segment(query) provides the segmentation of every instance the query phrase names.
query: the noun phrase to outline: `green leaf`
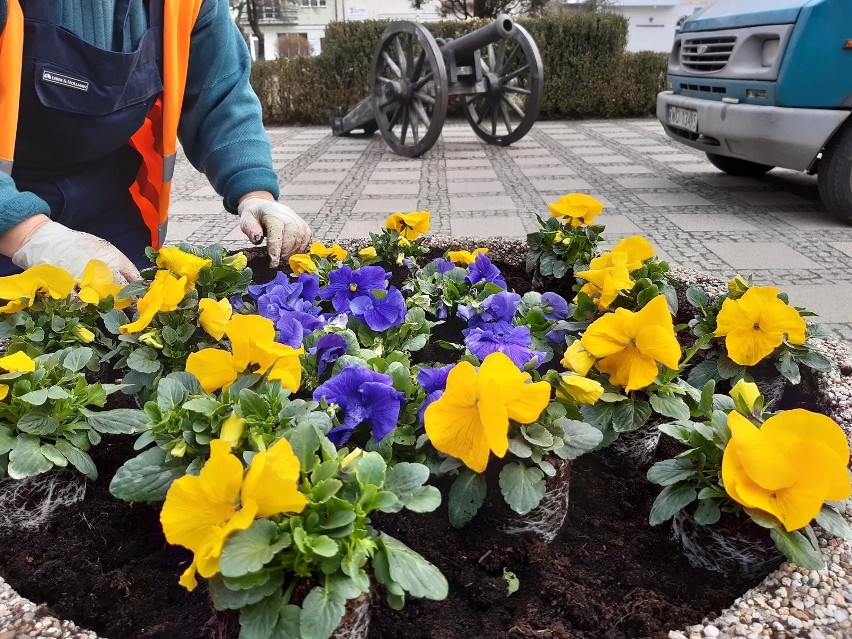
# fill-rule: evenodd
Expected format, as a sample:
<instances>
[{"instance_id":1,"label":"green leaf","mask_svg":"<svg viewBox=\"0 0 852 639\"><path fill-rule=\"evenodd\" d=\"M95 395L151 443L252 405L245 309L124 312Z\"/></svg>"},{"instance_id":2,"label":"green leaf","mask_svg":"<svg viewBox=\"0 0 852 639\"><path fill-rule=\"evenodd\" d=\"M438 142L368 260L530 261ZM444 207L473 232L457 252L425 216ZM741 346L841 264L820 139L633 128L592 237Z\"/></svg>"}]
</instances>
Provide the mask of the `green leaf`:
<instances>
[{"instance_id":1,"label":"green leaf","mask_svg":"<svg viewBox=\"0 0 852 639\"><path fill-rule=\"evenodd\" d=\"M338 479L334 478L330 478L317 482L313 487L311 493L311 501L314 503L322 503L335 496L344 484Z\"/></svg>"},{"instance_id":2,"label":"green leaf","mask_svg":"<svg viewBox=\"0 0 852 639\"><path fill-rule=\"evenodd\" d=\"M810 350L796 356L797 361L817 371L825 373L830 371L832 366L832 360L824 355L816 351Z\"/></svg>"},{"instance_id":3,"label":"green leaf","mask_svg":"<svg viewBox=\"0 0 852 639\"><path fill-rule=\"evenodd\" d=\"M650 405L653 410L662 415L677 420L688 420L690 416L690 409L681 397L674 395L659 393L654 393L649 396Z\"/></svg>"},{"instance_id":4,"label":"green leaf","mask_svg":"<svg viewBox=\"0 0 852 639\"><path fill-rule=\"evenodd\" d=\"M816 523L832 536L847 540L852 540L852 527L841 514L828 506L824 505L816 518Z\"/></svg>"},{"instance_id":5,"label":"green leaf","mask_svg":"<svg viewBox=\"0 0 852 639\"><path fill-rule=\"evenodd\" d=\"M423 486L429 477L429 470L425 465L421 464L405 462L400 462L386 470L387 471L383 489L392 492L397 495L400 501L404 503L413 497Z\"/></svg>"},{"instance_id":6,"label":"green leaf","mask_svg":"<svg viewBox=\"0 0 852 639\"><path fill-rule=\"evenodd\" d=\"M55 400L64 400L70 398L71 394L63 388L55 385L48 388L48 399Z\"/></svg>"},{"instance_id":7,"label":"green leaf","mask_svg":"<svg viewBox=\"0 0 852 639\"><path fill-rule=\"evenodd\" d=\"M338 543L326 535L309 536L309 544L314 554L326 558L334 557L338 553L339 549Z\"/></svg>"},{"instance_id":8,"label":"green leaf","mask_svg":"<svg viewBox=\"0 0 852 639\"><path fill-rule=\"evenodd\" d=\"M523 459L530 458L532 455L532 449L528 443L520 438L515 437L509 439L508 448L509 450L515 457Z\"/></svg>"},{"instance_id":9,"label":"green leaf","mask_svg":"<svg viewBox=\"0 0 852 639\"><path fill-rule=\"evenodd\" d=\"M127 366L132 369L144 374L149 374L156 373L160 370L161 365L157 357L157 353L153 348L145 346L134 350L130 354L127 359Z\"/></svg>"},{"instance_id":10,"label":"green leaf","mask_svg":"<svg viewBox=\"0 0 852 639\"><path fill-rule=\"evenodd\" d=\"M552 446L554 442L553 436L543 425L536 423L534 423L528 426L522 426L521 431L525 439L532 444L544 448L548 448Z\"/></svg>"},{"instance_id":11,"label":"green leaf","mask_svg":"<svg viewBox=\"0 0 852 639\"><path fill-rule=\"evenodd\" d=\"M411 352L415 352L423 349L426 345L428 341L429 335L424 333L418 333L406 339L400 347L401 350Z\"/></svg>"},{"instance_id":12,"label":"green leaf","mask_svg":"<svg viewBox=\"0 0 852 639\"><path fill-rule=\"evenodd\" d=\"M812 570L818 570L825 567L824 563L817 548L813 546L807 537L796 531L788 532L781 527L771 529L770 535L777 547L788 560L800 567Z\"/></svg>"},{"instance_id":13,"label":"green leaf","mask_svg":"<svg viewBox=\"0 0 852 639\"><path fill-rule=\"evenodd\" d=\"M51 435L57 432L61 426L60 420L46 411L40 408L31 411L20 418L17 423L17 427L21 432L42 436Z\"/></svg>"},{"instance_id":14,"label":"green leaf","mask_svg":"<svg viewBox=\"0 0 852 639\"><path fill-rule=\"evenodd\" d=\"M446 598L448 593L448 584L445 578L439 570L420 555L401 542L384 533L380 533L380 542L384 550L387 560L390 578L405 591L414 597L441 601Z\"/></svg>"},{"instance_id":15,"label":"green leaf","mask_svg":"<svg viewBox=\"0 0 852 639\"><path fill-rule=\"evenodd\" d=\"M305 598L302 607L302 613L300 617L300 639L328 639L337 627L339 626L345 612L345 601L333 596L332 591L321 587L314 587Z\"/></svg>"},{"instance_id":16,"label":"green leaf","mask_svg":"<svg viewBox=\"0 0 852 639\"><path fill-rule=\"evenodd\" d=\"M292 604L287 604L280 607L278 621L269 639L293 639L300 636L300 630L301 608Z\"/></svg>"},{"instance_id":17,"label":"green leaf","mask_svg":"<svg viewBox=\"0 0 852 639\"><path fill-rule=\"evenodd\" d=\"M283 598L279 595L273 595L253 604L247 606L240 611L240 630L239 639L269 639L279 620L279 611Z\"/></svg>"},{"instance_id":18,"label":"green leaf","mask_svg":"<svg viewBox=\"0 0 852 639\"><path fill-rule=\"evenodd\" d=\"M117 471L110 484L110 493L119 499L130 502L163 501L169 488L174 480L184 475L186 471L186 463L175 460L166 463L166 450L156 447L145 451L124 463Z\"/></svg>"},{"instance_id":19,"label":"green leaf","mask_svg":"<svg viewBox=\"0 0 852 639\"><path fill-rule=\"evenodd\" d=\"M232 533L227 539L224 545L220 561L220 572L225 577L240 577L246 574L260 571L274 556L273 541L277 533L277 528L276 524L266 519L259 519L254 521L249 528Z\"/></svg>"},{"instance_id":20,"label":"green leaf","mask_svg":"<svg viewBox=\"0 0 852 639\"><path fill-rule=\"evenodd\" d=\"M801 379L800 372L798 364L794 361L789 352L783 352L776 364L777 370L791 383L795 385L800 383Z\"/></svg>"},{"instance_id":21,"label":"green leaf","mask_svg":"<svg viewBox=\"0 0 852 639\"><path fill-rule=\"evenodd\" d=\"M94 353L93 349L88 347L78 347L69 350L63 361L63 366L67 371L77 372L83 369L92 358Z\"/></svg>"},{"instance_id":22,"label":"green leaf","mask_svg":"<svg viewBox=\"0 0 852 639\"><path fill-rule=\"evenodd\" d=\"M503 578L507 583L507 596L510 596L516 592L517 592L520 586L520 582L515 573L510 571L504 567L503 574Z\"/></svg>"},{"instance_id":23,"label":"green leaf","mask_svg":"<svg viewBox=\"0 0 852 639\"><path fill-rule=\"evenodd\" d=\"M361 484L372 484L382 488L385 480L387 465L383 458L378 452L373 451L364 454L358 461L356 468L356 477Z\"/></svg>"},{"instance_id":24,"label":"green leaf","mask_svg":"<svg viewBox=\"0 0 852 639\"><path fill-rule=\"evenodd\" d=\"M124 324L127 324L129 320L124 312L119 310L114 310L101 315L104 325L108 332L114 335L120 335L119 327Z\"/></svg>"},{"instance_id":25,"label":"green leaf","mask_svg":"<svg viewBox=\"0 0 852 639\"><path fill-rule=\"evenodd\" d=\"M178 379L172 376L168 376L159 380L156 389L156 397L157 405L164 411L171 411L178 408L188 399L189 391Z\"/></svg>"},{"instance_id":26,"label":"green leaf","mask_svg":"<svg viewBox=\"0 0 852 639\"><path fill-rule=\"evenodd\" d=\"M290 443L294 453L299 460L303 472L310 473L319 462L316 452L320 444L320 437L313 425L309 423L302 423L294 429L284 433Z\"/></svg>"},{"instance_id":27,"label":"green leaf","mask_svg":"<svg viewBox=\"0 0 852 639\"><path fill-rule=\"evenodd\" d=\"M650 513L649 520L650 525L657 525L668 520L681 510L694 501L697 497L697 491L689 484L685 482L666 486L657 497L654 502Z\"/></svg>"},{"instance_id":28,"label":"green leaf","mask_svg":"<svg viewBox=\"0 0 852 639\"><path fill-rule=\"evenodd\" d=\"M689 287L686 292L687 301L695 307L703 308L708 306L709 302L709 297L703 289L696 287Z\"/></svg>"},{"instance_id":29,"label":"green leaf","mask_svg":"<svg viewBox=\"0 0 852 639\"><path fill-rule=\"evenodd\" d=\"M695 522L700 525L712 525L718 522L721 517L721 509L718 501L716 500L705 499L700 501L694 515Z\"/></svg>"},{"instance_id":30,"label":"green leaf","mask_svg":"<svg viewBox=\"0 0 852 639\"><path fill-rule=\"evenodd\" d=\"M55 444L56 447L59 451L77 470L93 480L97 479L97 470L94 463L88 453L78 448L69 442L63 439L58 439Z\"/></svg>"},{"instance_id":31,"label":"green leaf","mask_svg":"<svg viewBox=\"0 0 852 639\"><path fill-rule=\"evenodd\" d=\"M37 390L28 392L17 397L17 399L26 403L36 406L41 406L48 400L48 389L39 389Z\"/></svg>"},{"instance_id":32,"label":"green leaf","mask_svg":"<svg viewBox=\"0 0 852 639\"><path fill-rule=\"evenodd\" d=\"M103 434L139 434L146 430L148 422L144 412L139 409L116 409L107 411L95 412L86 411L85 416L89 425L97 431Z\"/></svg>"},{"instance_id":33,"label":"green leaf","mask_svg":"<svg viewBox=\"0 0 852 639\"><path fill-rule=\"evenodd\" d=\"M734 362L726 355L722 355L717 362L717 366L718 374L724 379L730 379L738 375L742 375L745 371L745 367Z\"/></svg>"},{"instance_id":34,"label":"green leaf","mask_svg":"<svg viewBox=\"0 0 852 639\"><path fill-rule=\"evenodd\" d=\"M687 378L688 383L697 388L702 388L711 380L715 380L717 373L718 364L716 360L704 360L690 369Z\"/></svg>"},{"instance_id":35,"label":"green leaf","mask_svg":"<svg viewBox=\"0 0 852 639\"><path fill-rule=\"evenodd\" d=\"M20 433L17 437L14 445L9 453L7 473L13 479L21 479L33 476L49 471L53 466L40 449L40 439L33 435Z\"/></svg>"},{"instance_id":36,"label":"green leaf","mask_svg":"<svg viewBox=\"0 0 852 639\"><path fill-rule=\"evenodd\" d=\"M283 582L283 572L279 570L271 573L266 572L255 575L264 579L261 583L246 588L240 580L224 580L221 574L217 574L207 580L208 591L213 601L216 610L240 609L248 605L253 604L275 593L280 593Z\"/></svg>"},{"instance_id":37,"label":"green leaf","mask_svg":"<svg viewBox=\"0 0 852 639\"><path fill-rule=\"evenodd\" d=\"M54 465L60 467L66 467L68 463L67 459L58 451L56 447L50 444L43 444L40 448L43 455Z\"/></svg>"},{"instance_id":38,"label":"green leaf","mask_svg":"<svg viewBox=\"0 0 852 639\"><path fill-rule=\"evenodd\" d=\"M546 491L546 484L543 473L539 468L527 467L519 463L509 463L500 471L499 482L500 488L506 502L513 511L524 516L538 506Z\"/></svg>"},{"instance_id":39,"label":"green leaf","mask_svg":"<svg viewBox=\"0 0 852 639\"><path fill-rule=\"evenodd\" d=\"M647 472L647 478L649 482L662 486L668 486L689 478L695 474L696 470L690 459L668 459L654 464Z\"/></svg>"},{"instance_id":40,"label":"green leaf","mask_svg":"<svg viewBox=\"0 0 852 639\"><path fill-rule=\"evenodd\" d=\"M647 420L651 414L651 406L643 400L632 398L614 405L612 416L612 425L614 430L619 433L631 432L640 428Z\"/></svg>"},{"instance_id":41,"label":"green leaf","mask_svg":"<svg viewBox=\"0 0 852 639\"><path fill-rule=\"evenodd\" d=\"M409 499L405 506L409 510L419 513L433 512L441 505L441 492L434 486L423 486L413 497Z\"/></svg>"},{"instance_id":42,"label":"green leaf","mask_svg":"<svg viewBox=\"0 0 852 639\"><path fill-rule=\"evenodd\" d=\"M596 448L603 441L603 433L598 429L584 422L563 418L556 420L555 424L563 429L564 445L554 451L562 459L572 460Z\"/></svg>"},{"instance_id":43,"label":"green leaf","mask_svg":"<svg viewBox=\"0 0 852 639\"><path fill-rule=\"evenodd\" d=\"M201 414L208 418L213 416L215 412L221 408L222 404L214 399L207 397L196 397L189 400L183 404L183 409Z\"/></svg>"},{"instance_id":44,"label":"green leaf","mask_svg":"<svg viewBox=\"0 0 852 639\"><path fill-rule=\"evenodd\" d=\"M456 528L461 528L471 521L482 505L486 496L487 488L484 476L469 469L464 468L451 486L448 497L448 513L449 523Z\"/></svg>"}]
</instances>

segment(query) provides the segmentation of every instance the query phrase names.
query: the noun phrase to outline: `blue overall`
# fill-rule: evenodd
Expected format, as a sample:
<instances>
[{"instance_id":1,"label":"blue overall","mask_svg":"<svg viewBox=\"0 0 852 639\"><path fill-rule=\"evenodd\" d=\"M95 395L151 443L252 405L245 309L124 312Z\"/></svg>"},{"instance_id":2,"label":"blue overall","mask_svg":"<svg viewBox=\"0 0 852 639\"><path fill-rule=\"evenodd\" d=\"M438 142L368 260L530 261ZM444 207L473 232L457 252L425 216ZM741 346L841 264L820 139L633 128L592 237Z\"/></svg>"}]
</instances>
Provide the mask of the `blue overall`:
<instances>
[{"instance_id":1,"label":"blue overall","mask_svg":"<svg viewBox=\"0 0 852 639\"><path fill-rule=\"evenodd\" d=\"M139 267L150 266L143 251L151 242L150 232L128 190L135 180L142 156L128 145L131 136L139 129L163 88L162 82L163 2L155 0L149 2L149 26L135 50L129 53L106 51L88 43L69 31L54 24L55 0L30 0L22 2L25 24L20 109L12 177L18 190L33 192L48 203L52 219L73 229L90 233L110 241ZM116 0L113 48L120 51L130 0ZM0 274L4 275L20 271L4 256L0 261Z\"/></svg>"}]
</instances>

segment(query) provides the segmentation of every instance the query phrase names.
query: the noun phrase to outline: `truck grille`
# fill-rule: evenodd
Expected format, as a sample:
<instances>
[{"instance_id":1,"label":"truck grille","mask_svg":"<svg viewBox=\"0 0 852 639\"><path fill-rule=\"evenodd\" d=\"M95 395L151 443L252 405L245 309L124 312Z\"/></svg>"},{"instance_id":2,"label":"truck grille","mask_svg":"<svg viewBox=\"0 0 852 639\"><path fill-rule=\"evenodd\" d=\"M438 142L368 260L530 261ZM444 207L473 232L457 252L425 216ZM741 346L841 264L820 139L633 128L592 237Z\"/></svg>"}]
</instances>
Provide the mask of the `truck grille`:
<instances>
[{"instance_id":1,"label":"truck grille","mask_svg":"<svg viewBox=\"0 0 852 639\"><path fill-rule=\"evenodd\" d=\"M683 40L680 53L680 60L682 66L693 71L705 73L715 72L724 69L728 62L737 40L737 36L722 36L720 37L706 37Z\"/></svg>"}]
</instances>

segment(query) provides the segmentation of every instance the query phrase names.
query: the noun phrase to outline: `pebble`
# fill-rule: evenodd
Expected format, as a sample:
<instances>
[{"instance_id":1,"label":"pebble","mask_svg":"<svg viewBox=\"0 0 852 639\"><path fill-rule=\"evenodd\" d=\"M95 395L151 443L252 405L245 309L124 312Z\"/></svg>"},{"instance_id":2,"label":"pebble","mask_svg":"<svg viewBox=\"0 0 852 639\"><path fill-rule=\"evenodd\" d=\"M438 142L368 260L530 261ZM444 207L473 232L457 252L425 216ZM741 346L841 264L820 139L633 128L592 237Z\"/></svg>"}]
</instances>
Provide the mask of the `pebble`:
<instances>
[{"instance_id":1,"label":"pebble","mask_svg":"<svg viewBox=\"0 0 852 639\"><path fill-rule=\"evenodd\" d=\"M768 575L761 584L745 593L717 618L668 632L668 639L753 639L799 637L810 639L852 639L852 588L849 581L852 576L852 544L827 537L817 529L822 556L829 569L820 571L800 569L788 562ZM95 633L79 628L71 622L55 619L31 602L19 596L0 577L0 639L100 639ZM829 373L816 375L820 393L816 400L819 409L843 425L849 435L852 428L852 375L842 373L836 364ZM852 349L834 338L816 340L820 351L835 362L852 362ZM673 275L681 281L700 284L706 289L719 293L725 290L724 283L687 269L673 269ZM517 254L519 263L526 252L525 243L502 239L491 243L503 254ZM453 238L453 245L470 248L480 245L483 239ZM852 523L852 502L846 502L845 518ZM845 370L852 370L848 364Z\"/></svg>"}]
</instances>

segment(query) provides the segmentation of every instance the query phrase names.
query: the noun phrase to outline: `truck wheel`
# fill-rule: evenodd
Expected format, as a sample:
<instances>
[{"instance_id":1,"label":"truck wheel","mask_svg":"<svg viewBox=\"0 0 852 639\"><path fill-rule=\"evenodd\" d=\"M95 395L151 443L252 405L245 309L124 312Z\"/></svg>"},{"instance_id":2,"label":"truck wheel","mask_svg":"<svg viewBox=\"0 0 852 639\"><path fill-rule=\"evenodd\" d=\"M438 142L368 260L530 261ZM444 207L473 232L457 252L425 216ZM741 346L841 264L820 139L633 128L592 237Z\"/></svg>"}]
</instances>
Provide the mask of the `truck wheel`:
<instances>
[{"instance_id":1,"label":"truck wheel","mask_svg":"<svg viewBox=\"0 0 852 639\"><path fill-rule=\"evenodd\" d=\"M774 168L774 167L736 158L716 154L706 153L708 160L716 167L727 174L735 176L754 177L762 175Z\"/></svg>"},{"instance_id":2,"label":"truck wheel","mask_svg":"<svg viewBox=\"0 0 852 639\"><path fill-rule=\"evenodd\" d=\"M833 137L824 150L819 164L818 181L819 194L825 207L838 218L847 223L852 223L852 126L847 124Z\"/></svg>"}]
</instances>

